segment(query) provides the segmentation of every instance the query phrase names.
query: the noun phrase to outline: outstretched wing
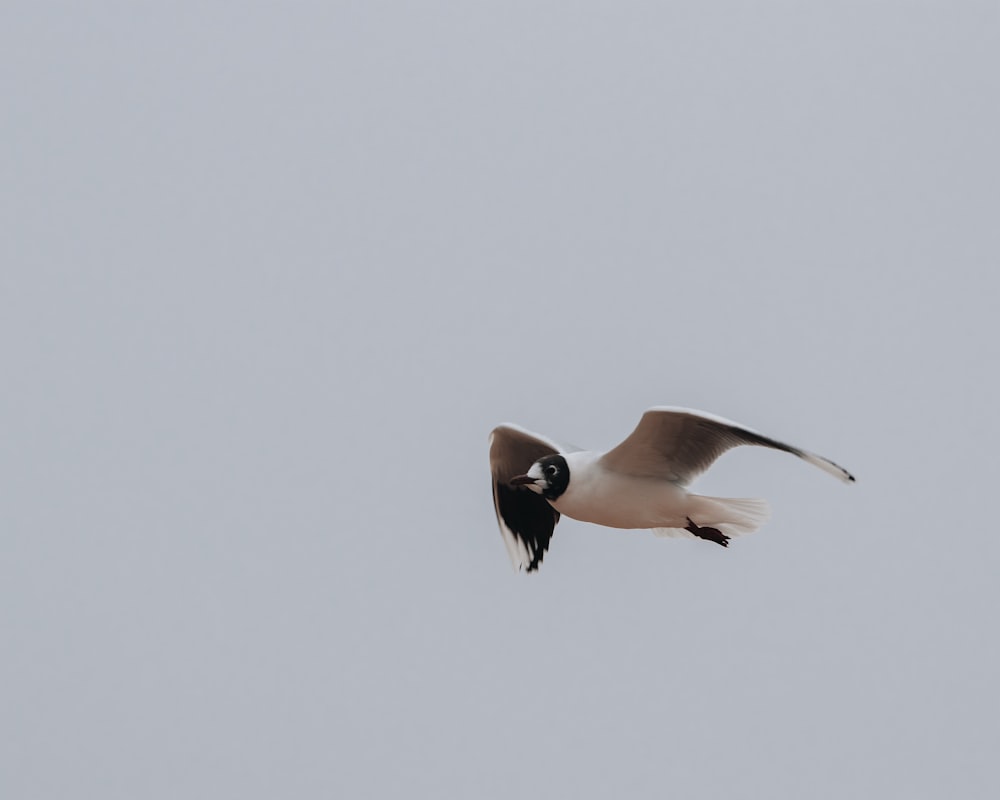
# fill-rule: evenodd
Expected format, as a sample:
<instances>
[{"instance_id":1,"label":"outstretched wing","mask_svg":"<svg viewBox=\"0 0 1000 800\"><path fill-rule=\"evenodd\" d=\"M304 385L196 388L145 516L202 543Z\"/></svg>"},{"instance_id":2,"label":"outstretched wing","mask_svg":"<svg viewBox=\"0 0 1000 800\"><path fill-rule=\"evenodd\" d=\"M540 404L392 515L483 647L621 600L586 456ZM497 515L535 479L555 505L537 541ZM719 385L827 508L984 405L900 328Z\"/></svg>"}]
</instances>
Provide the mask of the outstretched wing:
<instances>
[{"instance_id":1,"label":"outstretched wing","mask_svg":"<svg viewBox=\"0 0 1000 800\"><path fill-rule=\"evenodd\" d=\"M620 444L602 457L601 461L607 468L629 475L658 477L686 486L713 463L723 452L740 445L759 445L788 452L847 482L853 482L854 478L849 472L828 459L775 440L723 418L683 408L657 407L646 411L635 430Z\"/></svg>"},{"instance_id":2,"label":"outstretched wing","mask_svg":"<svg viewBox=\"0 0 1000 800\"><path fill-rule=\"evenodd\" d=\"M512 424L503 424L494 429L490 436L490 462L492 477L494 503L499 526L512 561L516 569L524 568L529 572L537 570L547 549L555 526L561 516L543 497L528 489L510 485L510 479L527 472L537 459L560 452L558 446L544 438Z\"/></svg>"}]
</instances>

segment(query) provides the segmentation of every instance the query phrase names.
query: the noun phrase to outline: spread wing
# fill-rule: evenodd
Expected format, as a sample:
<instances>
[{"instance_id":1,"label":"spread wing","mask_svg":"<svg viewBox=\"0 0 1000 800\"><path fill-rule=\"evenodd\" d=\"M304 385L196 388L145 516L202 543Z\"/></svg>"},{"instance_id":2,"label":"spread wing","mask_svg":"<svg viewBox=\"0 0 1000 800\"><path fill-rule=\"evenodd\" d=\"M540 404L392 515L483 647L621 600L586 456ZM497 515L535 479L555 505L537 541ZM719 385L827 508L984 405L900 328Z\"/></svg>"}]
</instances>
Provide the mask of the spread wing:
<instances>
[{"instance_id":1,"label":"spread wing","mask_svg":"<svg viewBox=\"0 0 1000 800\"><path fill-rule=\"evenodd\" d=\"M801 458L846 482L853 482L854 478L849 472L828 459L775 440L723 418L683 408L657 407L646 411L635 430L620 444L602 457L602 463L609 468L629 475L658 477L685 486L708 468L723 453L738 445L758 445L788 452Z\"/></svg>"},{"instance_id":2,"label":"spread wing","mask_svg":"<svg viewBox=\"0 0 1000 800\"><path fill-rule=\"evenodd\" d=\"M524 568L529 572L537 570L547 549L555 526L561 516L543 497L526 488L510 485L510 479L527 472L537 459L560 452L558 446L538 435L511 424L503 424L494 429L490 436L490 462L492 477L494 503L499 526L512 561L516 569Z\"/></svg>"}]
</instances>

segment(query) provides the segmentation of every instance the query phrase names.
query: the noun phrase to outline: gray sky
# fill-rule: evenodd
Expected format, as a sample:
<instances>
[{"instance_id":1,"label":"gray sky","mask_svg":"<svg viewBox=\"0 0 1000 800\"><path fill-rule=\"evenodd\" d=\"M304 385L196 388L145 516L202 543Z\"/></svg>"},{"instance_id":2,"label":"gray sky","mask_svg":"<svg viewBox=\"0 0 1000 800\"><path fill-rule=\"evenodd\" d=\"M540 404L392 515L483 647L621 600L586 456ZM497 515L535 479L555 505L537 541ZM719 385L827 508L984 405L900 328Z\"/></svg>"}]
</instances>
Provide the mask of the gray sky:
<instances>
[{"instance_id":1,"label":"gray sky","mask_svg":"<svg viewBox=\"0 0 1000 800\"><path fill-rule=\"evenodd\" d=\"M352 797L995 797L1000 789L999 549L991 498L996 494L1000 262L1000 12L996 3L389 3L5 4L0 14L3 146L0 150L0 347L5 378L0 400L0 794L5 798ZM720 414L843 463L859 477L851 488L783 454L745 448L725 456L696 487L707 494L768 497L773 521L728 549L562 521L539 575L514 575L493 517L486 454L488 430L506 419L579 446L606 448L627 435L647 405L686 405Z\"/></svg>"}]
</instances>

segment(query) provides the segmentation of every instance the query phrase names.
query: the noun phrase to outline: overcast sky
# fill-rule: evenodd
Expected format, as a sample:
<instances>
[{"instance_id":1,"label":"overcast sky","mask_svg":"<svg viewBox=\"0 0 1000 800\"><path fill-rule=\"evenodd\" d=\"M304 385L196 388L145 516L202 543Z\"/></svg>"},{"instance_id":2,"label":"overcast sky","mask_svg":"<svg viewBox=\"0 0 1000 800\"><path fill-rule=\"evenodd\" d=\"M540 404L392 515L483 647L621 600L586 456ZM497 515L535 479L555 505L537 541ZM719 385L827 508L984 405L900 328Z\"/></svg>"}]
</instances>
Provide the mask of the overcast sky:
<instances>
[{"instance_id":1,"label":"overcast sky","mask_svg":"<svg viewBox=\"0 0 1000 800\"><path fill-rule=\"evenodd\" d=\"M1000 7L995 3L532 3L5 3L0 11L0 357L0 794L5 798L385 797L992 798L1000 795L997 469L1000 339ZM562 521L538 575L514 574L493 516L486 436L504 420L589 449L617 444L649 405L703 408L838 461L859 478L849 487L785 454L746 447L728 454L695 487L706 494L768 497L773 520L728 548Z\"/></svg>"}]
</instances>

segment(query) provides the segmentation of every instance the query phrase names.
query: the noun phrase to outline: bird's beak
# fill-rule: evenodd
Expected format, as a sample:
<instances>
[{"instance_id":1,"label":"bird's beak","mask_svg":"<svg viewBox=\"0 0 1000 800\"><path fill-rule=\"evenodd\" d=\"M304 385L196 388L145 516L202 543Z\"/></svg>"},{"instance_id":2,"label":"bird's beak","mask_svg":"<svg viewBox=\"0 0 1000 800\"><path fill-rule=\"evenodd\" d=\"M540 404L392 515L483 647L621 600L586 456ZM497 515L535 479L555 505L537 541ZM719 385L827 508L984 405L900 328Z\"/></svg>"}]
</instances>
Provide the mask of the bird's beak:
<instances>
[{"instance_id":1,"label":"bird's beak","mask_svg":"<svg viewBox=\"0 0 1000 800\"><path fill-rule=\"evenodd\" d=\"M526 475L519 475L511 478L509 482L511 486L518 486L536 483L536 479Z\"/></svg>"}]
</instances>

